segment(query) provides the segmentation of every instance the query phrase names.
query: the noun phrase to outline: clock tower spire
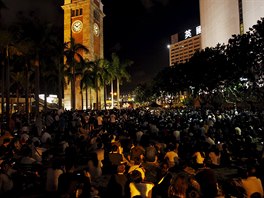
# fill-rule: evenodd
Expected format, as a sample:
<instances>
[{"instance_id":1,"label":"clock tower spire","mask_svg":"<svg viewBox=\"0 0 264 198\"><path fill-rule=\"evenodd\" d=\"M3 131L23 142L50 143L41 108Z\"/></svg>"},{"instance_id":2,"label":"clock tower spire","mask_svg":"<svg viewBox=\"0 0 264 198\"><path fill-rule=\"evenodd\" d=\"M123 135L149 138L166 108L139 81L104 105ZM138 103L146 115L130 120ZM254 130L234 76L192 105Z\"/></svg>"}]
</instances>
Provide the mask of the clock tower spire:
<instances>
[{"instance_id":1,"label":"clock tower spire","mask_svg":"<svg viewBox=\"0 0 264 198\"><path fill-rule=\"evenodd\" d=\"M64 0L64 4L62 7L64 11L64 43L69 42L73 38L75 42L83 45L90 51L87 53L82 53L83 58L87 60L92 61L96 59L103 58L103 17L105 16L103 12L103 5L101 0ZM76 92L75 97L76 105L76 109L93 109L96 103L95 90L91 90L89 94L90 96L88 99L82 96L82 93L80 89L80 78L77 77L75 84L75 88ZM69 109L73 108L71 105L71 85L67 85L64 89L64 108ZM103 90L102 93L99 93L99 97L98 106L101 107L101 98L103 98Z\"/></svg>"}]
</instances>

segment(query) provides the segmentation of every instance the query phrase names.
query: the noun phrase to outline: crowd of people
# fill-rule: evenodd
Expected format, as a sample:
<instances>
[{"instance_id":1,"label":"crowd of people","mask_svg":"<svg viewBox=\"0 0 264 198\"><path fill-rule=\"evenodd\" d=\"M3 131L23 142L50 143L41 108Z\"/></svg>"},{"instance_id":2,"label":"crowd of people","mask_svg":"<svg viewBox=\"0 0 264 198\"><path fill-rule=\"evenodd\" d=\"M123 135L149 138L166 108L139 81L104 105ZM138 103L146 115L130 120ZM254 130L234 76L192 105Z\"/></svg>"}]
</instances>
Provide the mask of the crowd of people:
<instances>
[{"instance_id":1,"label":"crowd of people","mask_svg":"<svg viewBox=\"0 0 264 198\"><path fill-rule=\"evenodd\" d=\"M30 194L39 197L99 197L134 198L138 197L149 198L179 198L200 197L204 198L225 197L263 197L264 161L263 144L264 116L263 112L228 110L221 111L217 110L144 108L130 109L124 109L73 111L67 111L62 109L39 113L32 123L28 123L26 117L22 114L16 113L12 115L9 126L2 126L0 140L0 197L25 197ZM232 174L228 174L230 170L234 170Z\"/></svg>"}]
</instances>

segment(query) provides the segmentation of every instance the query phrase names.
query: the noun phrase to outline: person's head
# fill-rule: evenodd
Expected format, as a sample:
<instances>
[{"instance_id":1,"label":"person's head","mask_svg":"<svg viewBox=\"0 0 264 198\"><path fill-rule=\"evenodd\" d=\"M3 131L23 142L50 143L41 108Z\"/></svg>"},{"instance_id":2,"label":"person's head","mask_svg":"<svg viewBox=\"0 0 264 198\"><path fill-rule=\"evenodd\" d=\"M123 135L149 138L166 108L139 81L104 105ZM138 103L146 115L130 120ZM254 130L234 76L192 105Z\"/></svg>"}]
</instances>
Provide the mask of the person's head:
<instances>
[{"instance_id":1,"label":"person's head","mask_svg":"<svg viewBox=\"0 0 264 198\"><path fill-rule=\"evenodd\" d=\"M161 166L161 172L163 175L167 173L169 169L169 165L167 161L166 161L162 163Z\"/></svg>"},{"instance_id":2,"label":"person's head","mask_svg":"<svg viewBox=\"0 0 264 198\"><path fill-rule=\"evenodd\" d=\"M250 198L262 198L261 194L258 192L256 192L252 194L251 193Z\"/></svg>"},{"instance_id":3,"label":"person's head","mask_svg":"<svg viewBox=\"0 0 264 198\"><path fill-rule=\"evenodd\" d=\"M257 175L257 171L256 166L252 165L248 165L247 168L247 175L248 177L252 176L256 176Z\"/></svg>"},{"instance_id":4,"label":"person's head","mask_svg":"<svg viewBox=\"0 0 264 198\"><path fill-rule=\"evenodd\" d=\"M25 157L30 157L32 152L31 148L27 145L25 145L22 150L22 155Z\"/></svg>"},{"instance_id":5,"label":"person's head","mask_svg":"<svg viewBox=\"0 0 264 198\"><path fill-rule=\"evenodd\" d=\"M102 141L98 141L97 144L97 148L100 149L104 147L103 142ZM97 140L96 139L96 141L97 141Z\"/></svg>"},{"instance_id":6,"label":"person's head","mask_svg":"<svg viewBox=\"0 0 264 198\"><path fill-rule=\"evenodd\" d=\"M133 170L130 174L130 176L131 182L138 183L142 182L142 177L141 172L137 170Z\"/></svg>"},{"instance_id":7,"label":"person's head","mask_svg":"<svg viewBox=\"0 0 264 198\"><path fill-rule=\"evenodd\" d=\"M134 160L134 164L136 165L140 165L142 161L140 157L135 157Z\"/></svg>"},{"instance_id":8,"label":"person's head","mask_svg":"<svg viewBox=\"0 0 264 198\"><path fill-rule=\"evenodd\" d=\"M112 152L117 152L118 150L118 146L115 144L113 144L111 148Z\"/></svg>"},{"instance_id":9,"label":"person's head","mask_svg":"<svg viewBox=\"0 0 264 198\"><path fill-rule=\"evenodd\" d=\"M117 166L117 173L124 173L125 171L126 166L123 164L121 164Z\"/></svg>"},{"instance_id":10,"label":"person's head","mask_svg":"<svg viewBox=\"0 0 264 198\"><path fill-rule=\"evenodd\" d=\"M74 170L74 163L72 162L67 161L65 164L65 168L66 172L73 172Z\"/></svg>"},{"instance_id":11,"label":"person's head","mask_svg":"<svg viewBox=\"0 0 264 198\"><path fill-rule=\"evenodd\" d=\"M38 141L34 141L33 143L35 147L39 147L40 146L40 142Z\"/></svg>"},{"instance_id":12,"label":"person's head","mask_svg":"<svg viewBox=\"0 0 264 198\"><path fill-rule=\"evenodd\" d=\"M185 195L188 188L188 176L184 173L178 173L178 174L174 176L171 180L169 189L168 193L169 197L176 197L176 195Z\"/></svg>"},{"instance_id":13,"label":"person's head","mask_svg":"<svg viewBox=\"0 0 264 198\"><path fill-rule=\"evenodd\" d=\"M3 142L3 146L4 144L6 146L10 144L11 140L8 138L4 138Z\"/></svg>"},{"instance_id":14,"label":"person's head","mask_svg":"<svg viewBox=\"0 0 264 198\"><path fill-rule=\"evenodd\" d=\"M62 167L62 162L60 160L56 159L55 158L52 162L52 167L54 170L57 169L61 169Z\"/></svg>"},{"instance_id":15,"label":"person's head","mask_svg":"<svg viewBox=\"0 0 264 198\"><path fill-rule=\"evenodd\" d=\"M7 172L10 167L11 167L7 159L6 161L2 160L0 166L0 172Z\"/></svg>"}]
</instances>

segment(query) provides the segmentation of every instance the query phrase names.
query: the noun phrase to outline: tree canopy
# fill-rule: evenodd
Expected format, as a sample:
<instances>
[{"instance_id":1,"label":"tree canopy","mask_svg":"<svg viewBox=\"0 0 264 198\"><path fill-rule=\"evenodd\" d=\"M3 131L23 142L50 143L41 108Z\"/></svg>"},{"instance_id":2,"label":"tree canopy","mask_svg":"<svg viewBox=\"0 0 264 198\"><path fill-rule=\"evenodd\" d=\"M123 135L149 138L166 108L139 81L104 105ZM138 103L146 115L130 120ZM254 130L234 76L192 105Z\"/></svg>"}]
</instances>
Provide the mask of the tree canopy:
<instances>
[{"instance_id":1,"label":"tree canopy","mask_svg":"<svg viewBox=\"0 0 264 198\"><path fill-rule=\"evenodd\" d=\"M145 87L146 90L152 89L152 95L161 98L164 93L175 96L180 92L190 92L194 97L209 94L211 99L215 96L221 96L222 100L235 102L239 101L256 102L263 102L263 87L264 83L263 79L264 43L264 18L261 18L249 31L242 35L233 35L226 45L216 45L215 47L207 48L197 51L189 61L183 64L177 64L173 66L164 68L163 70L158 73L149 87ZM142 86L139 86L137 91L142 89Z\"/></svg>"}]
</instances>

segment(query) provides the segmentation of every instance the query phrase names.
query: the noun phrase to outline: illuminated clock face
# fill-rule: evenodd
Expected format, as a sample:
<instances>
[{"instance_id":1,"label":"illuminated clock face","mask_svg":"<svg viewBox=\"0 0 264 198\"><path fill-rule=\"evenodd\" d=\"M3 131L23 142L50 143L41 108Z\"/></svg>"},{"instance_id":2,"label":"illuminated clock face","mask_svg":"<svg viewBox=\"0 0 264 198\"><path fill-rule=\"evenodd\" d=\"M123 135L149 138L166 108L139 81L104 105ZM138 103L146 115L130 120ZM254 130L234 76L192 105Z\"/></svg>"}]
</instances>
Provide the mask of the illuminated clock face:
<instances>
[{"instance_id":1,"label":"illuminated clock face","mask_svg":"<svg viewBox=\"0 0 264 198\"><path fill-rule=\"evenodd\" d=\"M99 27L97 23L94 23L94 33L96 36L100 36L99 35L100 32Z\"/></svg>"},{"instance_id":2,"label":"illuminated clock face","mask_svg":"<svg viewBox=\"0 0 264 198\"><path fill-rule=\"evenodd\" d=\"M78 20L75 20L72 24L72 30L73 32L78 33L82 30L83 26L83 25L82 21Z\"/></svg>"}]
</instances>

